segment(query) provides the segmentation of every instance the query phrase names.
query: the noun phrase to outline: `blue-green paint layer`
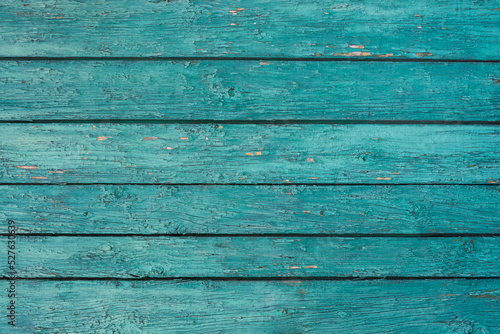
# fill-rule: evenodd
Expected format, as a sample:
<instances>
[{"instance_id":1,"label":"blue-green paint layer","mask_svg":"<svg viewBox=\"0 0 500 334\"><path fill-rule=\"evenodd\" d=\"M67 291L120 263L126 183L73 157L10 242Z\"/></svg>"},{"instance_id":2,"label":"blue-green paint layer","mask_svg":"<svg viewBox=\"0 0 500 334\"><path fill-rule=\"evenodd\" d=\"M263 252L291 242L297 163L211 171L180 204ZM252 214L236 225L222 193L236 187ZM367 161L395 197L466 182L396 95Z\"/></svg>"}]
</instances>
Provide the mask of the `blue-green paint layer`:
<instances>
[{"instance_id":1,"label":"blue-green paint layer","mask_svg":"<svg viewBox=\"0 0 500 334\"><path fill-rule=\"evenodd\" d=\"M500 175L500 158L494 148L500 147L500 129L496 126L448 125L296 125L214 124L191 125L180 124L0 124L1 161L0 182L6 183L61 182L88 183L225 183L247 184L264 183L384 183L497 183Z\"/></svg>"},{"instance_id":2,"label":"blue-green paint layer","mask_svg":"<svg viewBox=\"0 0 500 334\"><path fill-rule=\"evenodd\" d=\"M148 281L75 281L54 282L48 281L18 281L17 327L13 330L5 321L0 322L0 332L5 333L15 332L30 333L200 333L337 333L424 333L443 334L500 333L500 280L454 280L382 281L306 281L262 282L174 281L170 282ZM6 293L1 293L0 299L1 305L7 305Z\"/></svg>"},{"instance_id":3,"label":"blue-green paint layer","mask_svg":"<svg viewBox=\"0 0 500 334\"><path fill-rule=\"evenodd\" d=\"M430 0L380 1L223 0L211 3L197 0L156 1L25 1L5 0L0 6L0 121L61 120L69 124L0 124L0 184L1 205L0 219L15 221L19 233L63 233L67 236L17 236L16 241L16 329L0 321L0 332L51 333L192 333L196 332L281 333L500 333L500 242L491 233L498 233L498 186L500 171L498 126L460 125L326 125L209 124L229 120L348 121L499 121L500 55L500 3L493 1L434 2ZM8 57L61 57L57 60L9 61ZM208 124L146 124L162 120L197 121ZM6 262L0 269L5 288L10 287ZM156 234L201 234L194 236L146 236ZM9 302L6 289L0 299L4 308ZM8 251L6 235L0 239L0 247ZM298 61L300 57L335 61ZM112 120L129 120L129 124L112 124ZM46 185L67 182L81 185Z\"/></svg>"},{"instance_id":4,"label":"blue-green paint layer","mask_svg":"<svg viewBox=\"0 0 500 334\"><path fill-rule=\"evenodd\" d=\"M374 234L500 233L500 218L497 213L500 200L500 190L498 186L383 186L179 186L97 185L87 186L17 185L13 186L0 186L1 208L0 221L15 220L19 233L112 234L262 234L291 233L314 234L318 233L343 234ZM7 224L3 224L0 231L7 233Z\"/></svg>"},{"instance_id":5,"label":"blue-green paint layer","mask_svg":"<svg viewBox=\"0 0 500 334\"><path fill-rule=\"evenodd\" d=\"M63 61L9 62L0 62L0 120L51 120L55 119L76 120L98 119L157 120L327 120L496 121L500 121L500 66L496 63L400 63L372 62L293 62L271 61L195 61L188 62L126 61Z\"/></svg>"},{"instance_id":6,"label":"blue-green paint layer","mask_svg":"<svg viewBox=\"0 0 500 334\"><path fill-rule=\"evenodd\" d=\"M91 2L79 1L34 0L27 2L15 0L4 0L0 8L0 56L99 56L108 57L129 56L133 57L154 56L287 57L335 57L459 59L500 59L499 26L500 13L498 1L472 1L395 0L391 1L376 0L343 2L336 0L309 1L299 0L225 0L210 2L197 0L151 1L96 0Z\"/></svg>"},{"instance_id":7,"label":"blue-green paint layer","mask_svg":"<svg viewBox=\"0 0 500 334\"><path fill-rule=\"evenodd\" d=\"M116 278L237 277L241 278L256 277L272 278L289 277L481 277L500 277L500 244L496 237L365 237L361 238L331 237L225 237L162 237L58 236L43 237L17 236L16 241L17 259L16 264L17 276L30 278L49 277L84 278L109 277ZM7 237L2 237L1 248L7 249ZM6 265L1 272L3 276L7 275Z\"/></svg>"}]
</instances>

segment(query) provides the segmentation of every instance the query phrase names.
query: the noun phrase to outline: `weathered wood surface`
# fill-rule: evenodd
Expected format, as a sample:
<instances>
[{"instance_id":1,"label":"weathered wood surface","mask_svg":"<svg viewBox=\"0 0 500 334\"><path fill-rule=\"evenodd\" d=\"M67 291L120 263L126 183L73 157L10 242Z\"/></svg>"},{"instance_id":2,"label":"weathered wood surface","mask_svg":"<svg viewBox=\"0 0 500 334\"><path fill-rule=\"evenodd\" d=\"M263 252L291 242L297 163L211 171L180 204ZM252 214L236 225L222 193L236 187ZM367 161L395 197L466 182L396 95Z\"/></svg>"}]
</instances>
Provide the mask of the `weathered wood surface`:
<instances>
[{"instance_id":1,"label":"weathered wood surface","mask_svg":"<svg viewBox=\"0 0 500 334\"><path fill-rule=\"evenodd\" d=\"M496 1L437 2L429 0L368 1L222 0L216 3L196 0L156 1L3 1L0 6L0 121L47 121L43 124L0 123L0 220L15 220L19 233L48 233L54 236L16 236L17 328L0 321L0 332L53 333L277 332L372 333L500 333L500 245L498 216L500 165L500 128L494 125L310 124L331 121L500 121L500 4ZM221 121L257 121L280 120L305 124L227 124ZM0 271L6 288L10 272L5 262ZM6 235L0 238L0 248L8 251ZM0 302L5 308L10 301L3 292ZM154 279L194 278L190 281ZM185 124L181 121L204 121L199 124Z\"/></svg>"},{"instance_id":2,"label":"weathered wood surface","mask_svg":"<svg viewBox=\"0 0 500 334\"><path fill-rule=\"evenodd\" d=\"M394 1L371 0L345 3L337 0L310 1L296 0L269 1L265 0L225 0L214 2L181 0L177 1L138 1L108 0L64 2L54 0L22 2L15 0L4 0L0 9L0 56L90 56L94 57L143 56L295 57L375 57L450 59L500 59L499 31L500 33L498 1L480 1L438 2L430 0Z\"/></svg>"},{"instance_id":3,"label":"weathered wood surface","mask_svg":"<svg viewBox=\"0 0 500 334\"><path fill-rule=\"evenodd\" d=\"M15 220L19 233L108 234L192 234L196 233L225 234L260 234L293 233L314 234L318 233L347 234L500 233L500 218L498 214L500 199L500 189L496 186L322 186L176 186L101 185L61 186L44 185L38 186L17 185L13 186L0 186L1 207L0 221ZM2 224L0 232L7 233L7 224Z\"/></svg>"},{"instance_id":4,"label":"weathered wood surface","mask_svg":"<svg viewBox=\"0 0 500 334\"><path fill-rule=\"evenodd\" d=\"M238 124L213 125L159 124L1 124L0 129L0 176L0 182L7 183L43 182L114 183L140 182L145 183L165 182L180 183L267 183L272 182L329 183L497 183L500 173L500 156L495 148L500 147L500 128L493 126L439 125L273 125Z\"/></svg>"},{"instance_id":5,"label":"weathered wood surface","mask_svg":"<svg viewBox=\"0 0 500 334\"><path fill-rule=\"evenodd\" d=\"M82 278L111 277L115 278L204 277L237 277L241 278L258 277L271 278L290 277L500 277L500 244L495 237L368 237L361 238L329 237L147 237L133 236L129 237L29 236L18 236L16 240L16 268L19 277L61 277ZM7 250L7 237L2 237L2 247ZM7 275L6 266L2 268L2 275Z\"/></svg>"},{"instance_id":6,"label":"weathered wood surface","mask_svg":"<svg viewBox=\"0 0 500 334\"><path fill-rule=\"evenodd\" d=\"M471 121L500 121L500 65L495 63L421 63L333 62L231 61L168 62L164 61L72 61L0 62L0 120L103 119L124 119L159 120L168 119L191 120L420 120Z\"/></svg>"},{"instance_id":7,"label":"weathered wood surface","mask_svg":"<svg viewBox=\"0 0 500 334\"><path fill-rule=\"evenodd\" d=\"M380 333L500 333L500 280L457 280L381 281L306 281L278 282L156 281L79 281L75 282L31 281L18 281L17 325L14 331L4 321L0 322L1 332L46 333L219 333L223 332L240 333L357 333L361 334ZM6 293L0 295L1 305L7 305Z\"/></svg>"}]
</instances>

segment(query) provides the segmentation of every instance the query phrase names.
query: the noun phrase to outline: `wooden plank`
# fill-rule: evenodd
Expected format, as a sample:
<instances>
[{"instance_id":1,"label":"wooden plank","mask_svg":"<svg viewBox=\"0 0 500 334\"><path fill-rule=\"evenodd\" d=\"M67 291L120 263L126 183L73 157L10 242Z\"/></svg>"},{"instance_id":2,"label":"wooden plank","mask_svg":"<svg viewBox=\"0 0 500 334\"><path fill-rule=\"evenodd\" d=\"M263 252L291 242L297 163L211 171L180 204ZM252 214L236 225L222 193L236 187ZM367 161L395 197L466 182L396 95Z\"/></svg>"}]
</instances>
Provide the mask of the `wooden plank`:
<instances>
[{"instance_id":1,"label":"wooden plank","mask_svg":"<svg viewBox=\"0 0 500 334\"><path fill-rule=\"evenodd\" d=\"M18 281L17 285L16 324L15 331L26 333L142 333L218 333L222 332L243 333L285 333L415 333L500 333L500 280L490 280L350 281L234 282L202 281L63 281ZM7 333L12 331L6 320L0 323L0 331ZM1 305L8 305L7 292L0 295Z\"/></svg>"},{"instance_id":2,"label":"wooden plank","mask_svg":"<svg viewBox=\"0 0 500 334\"><path fill-rule=\"evenodd\" d=\"M268 1L264 0L221 0L216 3L201 1L145 1L99 0L88 2L69 2L33 0L28 3L11 0L4 0L0 12L0 56L90 56L94 57L143 56L210 56L233 57L374 57L449 59L500 59L498 2L494 1L435 2L431 0L393 1L389 3L379 0L374 0L352 3L340 3L336 0L326 0L318 2L305 2L301 0Z\"/></svg>"},{"instance_id":3,"label":"wooden plank","mask_svg":"<svg viewBox=\"0 0 500 334\"><path fill-rule=\"evenodd\" d=\"M1 183L59 182L94 183L155 183L159 182L188 183L308 183L496 183L500 174L500 160L496 148L500 147L499 127L493 126L447 125L284 125L230 124L219 125L153 124L1 124L0 129Z\"/></svg>"},{"instance_id":4,"label":"wooden plank","mask_svg":"<svg viewBox=\"0 0 500 334\"><path fill-rule=\"evenodd\" d=\"M497 63L414 63L346 62L220 61L167 62L149 61L140 62L128 61L70 61L54 62L48 61L24 62L0 61L0 120L103 119L131 119L154 120L172 119L187 120L432 120L459 121L499 121L500 67Z\"/></svg>"},{"instance_id":5,"label":"wooden plank","mask_svg":"<svg viewBox=\"0 0 500 334\"><path fill-rule=\"evenodd\" d=\"M243 234L292 233L314 234L318 233L349 234L500 233L500 218L497 213L500 200L500 192L498 186L320 186L145 186L133 185L53 186L49 185L35 186L0 186L1 208L0 221L15 220L19 233L107 234L193 234L198 233ZM7 225L3 224L0 231L7 233Z\"/></svg>"},{"instance_id":6,"label":"wooden plank","mask_svg":"<svg viewBox=\"0 0 500 334\"><path fill-rule=\"evenodd\" d=\"M332 237L161 237L55 236L48 237L18 236L16 240L16 269L19 277L29 278L50 277L83 278L110 277L116 278L237 277L241 278L318 277L491 277L500 276L500 244L497 237L369 237L358 238ZM7 237L2 237L2 247L7 250ZM8 269L4 266L1 273L6 276Z\"/></svg>"}]
</instances>

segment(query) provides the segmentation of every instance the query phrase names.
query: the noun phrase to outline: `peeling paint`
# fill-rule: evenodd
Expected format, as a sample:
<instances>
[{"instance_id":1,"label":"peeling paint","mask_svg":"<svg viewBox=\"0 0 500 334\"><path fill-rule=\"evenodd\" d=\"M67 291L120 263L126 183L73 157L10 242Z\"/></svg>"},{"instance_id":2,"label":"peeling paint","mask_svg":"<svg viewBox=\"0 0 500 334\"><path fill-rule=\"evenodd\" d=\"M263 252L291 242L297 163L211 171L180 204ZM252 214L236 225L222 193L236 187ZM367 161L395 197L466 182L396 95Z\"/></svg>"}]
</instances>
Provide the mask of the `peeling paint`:
<instances>
[{"instance_id":1,"label":"peeling paint","mask_svg":"<svg viewBox=\"0 0 500 334\"><path fill-rule=\"evenodd\" d=\"M31 170L37 170L38 168L38 166L14 166L17 168Z\"/></svg>"}]
</instances>

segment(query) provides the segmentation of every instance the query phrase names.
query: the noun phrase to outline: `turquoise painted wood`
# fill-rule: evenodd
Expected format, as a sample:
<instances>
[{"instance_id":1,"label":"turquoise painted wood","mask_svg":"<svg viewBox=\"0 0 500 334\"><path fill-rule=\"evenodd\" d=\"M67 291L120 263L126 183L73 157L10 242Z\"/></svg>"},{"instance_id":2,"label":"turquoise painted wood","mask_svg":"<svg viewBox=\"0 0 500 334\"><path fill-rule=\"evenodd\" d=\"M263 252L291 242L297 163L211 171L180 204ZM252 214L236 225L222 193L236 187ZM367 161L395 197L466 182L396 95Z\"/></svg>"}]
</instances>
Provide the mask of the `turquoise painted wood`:
<instances>
[{"instance_id":1,"label":"turquoise painted wood","mask_svg":"<svg viewBox=\"0 0 500 334\"><path fill-rule=\"evenodd\" d=\"M137 1L107 0L64 2L54 0L22 2L15 0L4 0L0 9L0 56L107 57L181 56L258 57L376 57L439 59L500 59L498 2L465 0L457 2L424 0L395 0L390 2L378 0L348 2L335 0L312 1L294 0L222 0L215 3L197 0L163 1Z\"/></svg>"},{"instance_id":2,"label":"turquoise painted wood","mask_svg":"<svg viewBox=\"0 0 500 334\"><path fill-rule=\"evenodd\" d=\"M16 237L16 328L0 320L0 333L452 333L500 333L500 186L500 127L500 2L491 0L447 2L426 0L384 1L221 0L216 2L193 0L4 1L0 5L0 221L0 248L8 253L7 221L14 220L20 234ZM0 296L1 308L10 304L7 262L0 267L3 292Z\"/></svg>"},{"instance_id":3,"label":"turquoise painted wood","mask_svg":"<svg viewBox=\"0 0 500 334\"><path fill-rule=\"evenodd\" d=\"M0 221L15 220L19 233L86 234L262 234L290 233L313 234L359 234L364 235L383 234L492 233L500 233L500 218L498 214L500 199L500 190L498 186L364 186L195 186L81 185L77 186L27 185L0 186L0 195L3 209L0 213ZM7 233L7 225L2 225L0 232Z\"/></svg>"},{"instance_id":4,"label":"turquoise painted wood","mask_svg":"<svg viewBox=\"0 0 500 334\"><path fill-rule=\"evenodd\" d=\"M233 183L246 184L269 183L394 183L497 183L500 175L500 158L495 148L500 146L500 131L498 126L444 125L299 125L205 124L197 125L175 124L0 124L1 152L0 183L46 183L63 182L86 183L126 183L130 182L149 183Z\"/></svg>"},{"instance_id":5,"label":"turquoise painted wood","mask_svg":"<svg viewBox=\"0 0 500 334\"><path fill-rule=\"evenodd\" d=\"M0 120L80 120L91 119L164 120L319 120L474 121L500 121L500 66L496 63L425 63L345 62L219 61L180 62L160 61L72 61L0 62Z\"/></svg>"},{"instance_id":6,"label":"turquoise painted wood","mask_svg":"<svg viewBox=\"0 0 500 334\"><path fill-rule=\"evenodd\" d=\"M500 280L489 280L351 281L312 281L260 282L250 281L230 282L208 281L55 281L19 281L18 325L16 331L26 333L192 333L203 331L207 333L233 332L242 333L351 333L361 334L386 332L391 333L500 333ZM5 322L0 322L0 331L7 334L12 330ZM5 294L0 294L0 303L7 304Z\"/></svg>"},{"instance_id":7,"label":"turquoise painted wood","mask_svg":"<svg viewBox=\"0 0 500 334\"><path fill-rule=\"evenodd\" d=\"M323 237L157 237L95 237L61 236L52 237L18 236L16 245L18 250L16 266L18 277L127 278L237 277L242 278L256 277L267 278L292 277L492 277L500 277L500 244L497 237L373 237L357 238ZM2 237L2 248L7 250L7 237ZM5 266L0 273L6 275Z\"/></svg>"}]
</instances>

